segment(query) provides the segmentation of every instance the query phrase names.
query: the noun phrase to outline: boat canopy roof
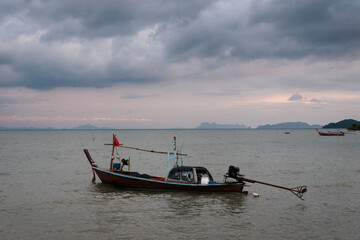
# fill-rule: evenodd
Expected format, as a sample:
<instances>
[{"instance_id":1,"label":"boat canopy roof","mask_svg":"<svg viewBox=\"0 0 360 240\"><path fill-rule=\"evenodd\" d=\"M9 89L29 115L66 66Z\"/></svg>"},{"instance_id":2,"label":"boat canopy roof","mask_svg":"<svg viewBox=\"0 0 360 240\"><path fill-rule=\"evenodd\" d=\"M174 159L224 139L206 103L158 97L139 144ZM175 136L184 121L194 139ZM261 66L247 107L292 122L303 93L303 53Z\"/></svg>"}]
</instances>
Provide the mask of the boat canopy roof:
<instances>
[{"instance_id":1,"label":"boat canopy roof","mask_svg":"<svg viewBox=\"0 0 360 240\"><path fill-rule=\"evenodd\" d=\"M208 172L208 171L205 167L201 167L187 166L178 166L180 167L175 167L169 172L172 173L179 171L191 171L195 168L197 171L200 170Z\"/></svg>"}]
</instances>

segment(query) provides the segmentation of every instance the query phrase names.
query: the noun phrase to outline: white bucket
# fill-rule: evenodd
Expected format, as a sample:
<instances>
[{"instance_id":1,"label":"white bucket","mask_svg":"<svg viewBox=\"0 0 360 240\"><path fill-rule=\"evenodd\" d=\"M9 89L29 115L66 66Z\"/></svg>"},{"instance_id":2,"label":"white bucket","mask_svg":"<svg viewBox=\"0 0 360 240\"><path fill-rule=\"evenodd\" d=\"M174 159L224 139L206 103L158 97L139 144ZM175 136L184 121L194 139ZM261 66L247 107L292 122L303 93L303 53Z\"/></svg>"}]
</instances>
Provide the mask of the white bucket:
<instances>
[{"instance_id":1,"label":"white bucket","mask_svg":"<svg viewBox=\"0 0 360 240\"><path fill-rule=\"evenodd\" d=\"M201 178L201 184L209 184L209 178L208 177L205 177Z\"/></svg>"}]
</instances>

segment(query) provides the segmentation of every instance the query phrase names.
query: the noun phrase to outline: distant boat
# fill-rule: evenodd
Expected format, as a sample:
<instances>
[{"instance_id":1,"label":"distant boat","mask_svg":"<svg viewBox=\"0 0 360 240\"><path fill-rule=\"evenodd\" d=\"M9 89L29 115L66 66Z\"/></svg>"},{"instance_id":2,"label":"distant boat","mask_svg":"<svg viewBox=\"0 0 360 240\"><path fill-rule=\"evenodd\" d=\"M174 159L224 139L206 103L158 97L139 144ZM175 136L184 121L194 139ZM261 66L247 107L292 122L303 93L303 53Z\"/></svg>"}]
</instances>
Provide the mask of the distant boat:
<instances>
[{"instance_id":1,"label":"distant boat","mask_svg":"<svg viewBox=\"0 0 360 240\"><path fill-rule=\"evenodd\" d=\"M320 132L317 128L316 130L320 136L344 136L344 132L340 131L334 132L327 131L329 132Z\"/></svg>"},{"instance_id":2,"label":"distant boat","mask_svg":"<svg viewBox=\"0 0 360 240\"><path fill-rule=\"evenodd\" d=\"M286 131L285 134L290 134L292 132Z\"/></svg>"}]
</instances>

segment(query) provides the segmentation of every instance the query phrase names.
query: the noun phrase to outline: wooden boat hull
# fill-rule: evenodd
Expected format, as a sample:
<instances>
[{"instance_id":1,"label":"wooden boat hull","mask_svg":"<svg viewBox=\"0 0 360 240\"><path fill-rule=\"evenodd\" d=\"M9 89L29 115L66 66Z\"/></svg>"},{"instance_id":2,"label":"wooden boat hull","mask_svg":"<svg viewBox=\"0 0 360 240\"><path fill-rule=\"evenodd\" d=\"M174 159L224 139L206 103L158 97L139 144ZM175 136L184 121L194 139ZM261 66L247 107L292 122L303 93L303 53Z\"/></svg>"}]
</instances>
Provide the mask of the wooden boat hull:
<instances>
[{"instance_id":1,"label":"wooden boat hull","mask_svg":"<svg viewBox=\"0 0 360 240\"><path fill-rule=\"evenodd\" d=\"M340 132L336 133L326 132L327 133L318 131L318 129L316 129L316 130L320 136L343 136L345 135L344 132Z\"/></svg>"},{"instance_id":2,"label":"wooden boat hull","mask_svg":"<svg viewBox=\"0 0 360 240\"><path fill-rule=\"evenodd\" d=\"M92 167L92 168L103 183L108 183L120 187L129 188L146 189L169 190L193 191L202 192L242 192L244 187L244 183L225 183L203 184L181 183L170 182L166 181L161 181L153 179L149 179L131 176L123 174L110 171L108 169L104 169L96 167Z\"/></svg>"},{"instance_id":3,"label":"wooden boat hull","mask_svg":"<svg viewBox=\"0 0 360 240\"><path fill-rule=\"evenodd\" d=\"M320 136L344 136L344 133L340 134L342 133L338 134L326 133L319 133Z\"/></svg>"}]
</instances>

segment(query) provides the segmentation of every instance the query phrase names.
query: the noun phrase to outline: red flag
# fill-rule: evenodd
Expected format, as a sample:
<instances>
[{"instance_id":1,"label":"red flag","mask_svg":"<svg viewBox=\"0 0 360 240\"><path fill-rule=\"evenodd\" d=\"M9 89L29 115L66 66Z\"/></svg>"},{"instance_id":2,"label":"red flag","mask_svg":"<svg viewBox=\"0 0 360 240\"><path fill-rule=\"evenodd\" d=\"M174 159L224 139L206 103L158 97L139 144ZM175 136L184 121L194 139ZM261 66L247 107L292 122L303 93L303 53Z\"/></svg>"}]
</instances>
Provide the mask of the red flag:
<instances>
[{"instance_id":1,"label":"red flag","mask_svg":"<svg viewBox=\"0 0 360 240\"><path fill-rule=\"evenodd\" d=\"M116 136L113 132L113 146L120 146L120 144L117 138L116 137Z\"/></svg>"}]
</instances>

